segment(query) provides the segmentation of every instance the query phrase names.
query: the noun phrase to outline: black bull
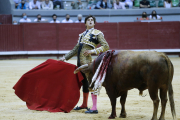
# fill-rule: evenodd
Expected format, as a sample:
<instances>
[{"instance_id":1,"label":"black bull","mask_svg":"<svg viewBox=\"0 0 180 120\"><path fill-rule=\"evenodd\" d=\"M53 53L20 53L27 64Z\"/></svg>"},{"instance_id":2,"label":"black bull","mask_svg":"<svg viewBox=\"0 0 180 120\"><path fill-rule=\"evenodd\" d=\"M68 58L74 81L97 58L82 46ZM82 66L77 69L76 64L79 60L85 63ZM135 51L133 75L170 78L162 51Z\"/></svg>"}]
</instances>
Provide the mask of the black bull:
<instances>
[{"instance_id":1,"label":"black bull","mask_svg":"<svg viewBox=\"0 0 180 120\"><path fill-rule=\"evenodd\" d=\"M121 117L125 118L126 116L125 104L128 91L129 90L135 88L136 88L140 91L140 95L146 89L148 89L151 100L152 98L154 109L152 119L153 120L157 120L157 114L159 103L158 90L160 90L160 96L162 109L161 114L159 120L165 120L164 115L165 117L165 111L167 100L167 91L168 93L173 119L174 118L176 117L174 101L173 94L173 90L171 82L172 82L174 70L173 66L170 60L164 53L160 53L153 51L146 52L120 51L116 51L113 55L109 64L105 80L103 84L109 97L111 102L112 110L111 114L108 118L112 119L116 117L116 98L120 96L121 112L119 117ZM88 79L90 84L94 74L94 70L96 70L102 59L105 53L103 53L95 60L96 61L87 65L81 66L74 72L76 73L81 70L82 71L89 74Z\"/></svg>"}]
</instances>

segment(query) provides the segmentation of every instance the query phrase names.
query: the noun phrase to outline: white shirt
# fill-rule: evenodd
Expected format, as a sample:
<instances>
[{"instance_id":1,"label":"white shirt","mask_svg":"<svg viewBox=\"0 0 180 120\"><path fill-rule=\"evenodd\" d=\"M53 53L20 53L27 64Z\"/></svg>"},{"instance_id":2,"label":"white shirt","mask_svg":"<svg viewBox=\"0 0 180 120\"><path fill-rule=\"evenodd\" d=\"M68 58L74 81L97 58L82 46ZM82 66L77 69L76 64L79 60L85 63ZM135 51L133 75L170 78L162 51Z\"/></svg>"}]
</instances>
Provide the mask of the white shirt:
<instances>
[{"instance_id":1,"label":"white shirt","mask_svg":"<svg viewBox=\"0 0 180 120\"><path fill-rule=\"evenodd\" d=\"M82 19L81 22L78 20L76 20L75 23L84 23L84 21Z\"/></svg>"},{"instance_id":2,"label":"white shirt","mask_svg":"<svg viewBox=\"0 0 180 120\"><path fill-rule=\"evenodd\" d=\"M92 28L88 30L88 33L92 31L93 30L95 29L93 28ZM87 32L87 29L86 30Z\"/></svg>"},{"instance_id":3,"label":"white shirt","mask_svg":"<svg viewBox=\"0 0 180 120\"><path fill-rule=\"evenodd\" d=\"M169 3L165 1L164 0L165 6L165 8L171 8L171 3Z\"/></svg>"},{"instance_id":4,"label":"white shirt","mask_svg":"<svg viewBox=\"0 0 180 120\"><path fill-rule=\"evenodd\" d=\"M95 29L93 28L89 29L90 30L85 29L87 30L83 32L83 34L84 36L93 30Z\"/></svg>"},{"instance_id":5,"label":"white shirt","mask_svg":"<svg viewBox=\"0 0 180 120\"><path fill-rule=\"evenodd\" d=\"M35 5L33 1L32 0L29 4L29 9L32 9L36 7L37 5L38 9L41 9L40 2L38 0Z\"/></svg>"},{"instance_id":6,"label":"white shirt","mask_svg":"<svg viewBox=\"0 0 180 120\"><path fill-rule=\"evenodd\" d=\"M62 23L73 23L73 22L70 18L69 21L68 20L67 22L66 19L62 20Z\"/></svg>"},{"instance_id":7,"label":"white shirt","mask_svg":"<svg viewBox=\"0 0 180 120\"><path fill-rule=\"evenodd\" d=\"M118 6L115 2L114 5L114 9L127 9L125 7L125 3L121 2L120 1Z\"/></svg>"},{"instance_id":8,"label":"white shirt","mask_svg":"<svg viewBox=\"0 0 180 120\"><path fill-rule=\"evenodd\" d=\"M152 14L151 16L150 14L149 19L154 19L155 21L156 19L156 17L154 17L152 18ZM158 14L157 17L157 19L160 19L161 18Z\"/></svg>"},{"instance_id":9,"label":"white shirt","mask_svg":"<svg viewBox=\"0 0 180 120\"><path fill-rule=\"evenodd\" d=\"M31 22L31 21L28 17L26 20L23 18L18 21L20 22Z\"/></svg>"},{"instance_id":10,"label":"white shirt","mask_svg":"<svg viewBox=\"0 0 180 120\"><path fill-rule=\"evenodd\" d=\"M48 4L47 4L44 2L46 1L42 2L42 9L47 9L45 10L52 9L53 9L53 2L51 1L50 0Z\"/></svg>"},{"instance_id":11,"label":"white shirt","mask_svg":"<svg viewBox=\"0 0 180 120\"><path fill-rule=\"evenodd\" d=\"M46 19L41 18L41 21L46 21ZM35 19L34 22L37 22L37 19Z\"/></svg>"},{"instance_id":12,"label":"white shirt","mask_svg":"<svg viewBox=\"0 0 180 120\"><path fill-rule=\"evenodd\" d=\"M61 22L57 20L54 22L54 20L50 21L50 23L59 23Z\"/></svg>"}]
</instances>

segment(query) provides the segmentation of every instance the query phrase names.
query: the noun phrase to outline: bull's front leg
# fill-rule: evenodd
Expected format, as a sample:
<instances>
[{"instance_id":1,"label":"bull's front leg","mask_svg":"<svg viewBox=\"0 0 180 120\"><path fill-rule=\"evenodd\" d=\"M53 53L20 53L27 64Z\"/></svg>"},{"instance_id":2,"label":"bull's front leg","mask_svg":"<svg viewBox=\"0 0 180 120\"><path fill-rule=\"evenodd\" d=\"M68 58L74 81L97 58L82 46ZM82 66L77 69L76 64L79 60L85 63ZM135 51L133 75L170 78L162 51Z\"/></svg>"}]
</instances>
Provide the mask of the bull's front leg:
<instances>
[{"instance_id":1,"label":"bull's front leg","mask_svg":"<svg viewBox=\"0 0 180 120\"><path fill-rule=\"evenodd\" d=\"M110 99L111 104L112 108L112 110L111 114L108 119L115 119L116 116L117 118L116 113L116 95L115 97L114 92L109 92L111 93L107 93Z\"/></svg>"},{"instance_id":2,"label":"bull's front leg","mask_svg":"<svg viewBox=\"0 0 180 120\"><path fill-rule=\"evenodd\" d=\"M122 94L120 100L121 108L121 112L119 117L122 118L126 118L127 113L126 115L125 104L127 96L128 91L127 93L127 91L123 93L123 96Z\"/></svg>"}]
</instances>

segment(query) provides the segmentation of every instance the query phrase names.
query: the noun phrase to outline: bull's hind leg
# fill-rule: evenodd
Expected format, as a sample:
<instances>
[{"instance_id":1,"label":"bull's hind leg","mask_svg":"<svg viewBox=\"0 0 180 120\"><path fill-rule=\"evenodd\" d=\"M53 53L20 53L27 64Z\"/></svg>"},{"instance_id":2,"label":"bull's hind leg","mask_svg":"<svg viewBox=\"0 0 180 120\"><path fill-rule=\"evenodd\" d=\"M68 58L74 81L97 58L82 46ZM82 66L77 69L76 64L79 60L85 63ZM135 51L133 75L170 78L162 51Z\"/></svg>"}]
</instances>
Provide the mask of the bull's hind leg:
<instances>
[{"instance_id":1,"label":"bull's hind leg","mask_svg":"<svg viewBox=\"0 0 180 120\"><path fill-rule=\"evenodd\" d=\"M160 89L160 93L161 103L162 108L161 112L161 116L160 116L159 120L165 120L165 112L167 100L167 87L164 87Z\"/></svg>"},{"instance_id":2,"label":"bull's hind leg","mask_svg":"<svg viewBox=\"0 0 180 120\"><path fill-rule=\"evenodd\" d=\"M153 110L153 115L151 120L157 120L157 115L159 103L158 92L158 88L154 86L150 86L148 90L149 90L149 93L151 98L153 102L154 112Z\"/></svg>"},{"instance_id":3,"label":"bull's hind leg","mask_svg":"<svg viewBox=\"0 0 180 120\"><path fill-rule=\"evenodd\" d=\"M121 97L120 100L121 108L121 112L119 117L122 118L126 118L127 113L126 115L125 104L127 95L127 91L125 92L124 93Z\"/></svg>"},{"instance_id":4,"label":"bull's hind leg","mask_svg":"<svg viewBox=\"0 0 180 120\"><path fill-rule=\"evenodd\" d=\"M112 108L112 111L110 117L109 115L109 119L114 119L116 116L116 97L114 93L115 92L111 92L107 93L110 99L111 104Z\"/></svg>"}]
</instances>

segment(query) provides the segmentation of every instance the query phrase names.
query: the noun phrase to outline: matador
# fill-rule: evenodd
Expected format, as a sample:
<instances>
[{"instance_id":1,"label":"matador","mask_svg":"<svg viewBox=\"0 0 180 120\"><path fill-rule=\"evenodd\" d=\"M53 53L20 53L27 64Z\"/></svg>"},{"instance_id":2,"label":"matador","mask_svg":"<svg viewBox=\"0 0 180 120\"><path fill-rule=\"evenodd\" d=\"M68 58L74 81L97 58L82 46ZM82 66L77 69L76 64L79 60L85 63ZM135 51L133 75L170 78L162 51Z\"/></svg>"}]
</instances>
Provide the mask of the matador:
<instances>
[{"instance_id":1,"label":"matador","mask_svg":"<svg viewBox=\"0 0 180 120\"><path fill-rule=\"evenodd\" d=\"M109 46L105 39L103 34L100 30L94 29L94 28L96 21L95 17L91 15L90 15L86 17L85 20L86 31L80 34L79 35L78 43L76 45L72 50L59 60L62 60L60 61L68 60L74 56L75 55L77 55L77 65L78 67L85 64L92 62L92 59L91 54L95 54L97 55L102 52L109 50ZM73 110L77 110L86 109L88 110L84 112L87 113L92 114L96 114L98 113L97 106L97 94L94 92L91 93L93 104L92 108L90 109L89 110L87 106L89 91L89 86L87 78L87 73L85 76L85 74L81 72L84 78L82 81L83 85L83 102L81 106L79 108L78 106ZM97 48L97 47L100 43L101 46Z\"/></svg>"}]
</instances>

